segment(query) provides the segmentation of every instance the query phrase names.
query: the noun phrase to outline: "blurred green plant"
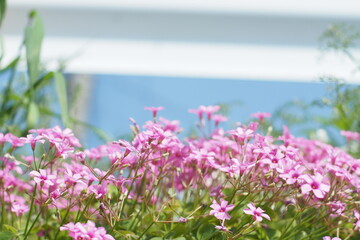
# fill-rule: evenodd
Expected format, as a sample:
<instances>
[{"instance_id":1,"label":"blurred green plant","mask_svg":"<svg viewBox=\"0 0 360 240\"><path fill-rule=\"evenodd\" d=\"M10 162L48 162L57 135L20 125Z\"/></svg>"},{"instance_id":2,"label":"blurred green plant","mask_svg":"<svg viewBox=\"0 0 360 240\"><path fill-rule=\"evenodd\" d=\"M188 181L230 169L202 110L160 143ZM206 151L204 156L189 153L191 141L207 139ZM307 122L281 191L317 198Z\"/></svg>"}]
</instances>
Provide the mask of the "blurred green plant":
<instances>
[{"instance_id":1,"label":"blurred green plant","mask_svg":"<svg viewBox=\"0 0 360 240\"><path fill-rule=\"evenodd\" d=\"M55 84L58 101L61 111L61 118L62 122L65 127L70 127L67 102L66 83L65 79L60 71L47 71L43 66L40 59L42 42L44 35L44 29L42 21L36 10L29 13L28 23L24 31L24 38L20 46L18 55L8 64L4 66L2 55L1 53L0 66L0 78L4 85L1 87L0 104L0 130L4 132L12 132L19 135L24 135L29 129L48 126L56 113L52 110L53 106L50 97L51 85ZM2 23L6 10L6 0L1 0L0 5L0 24ZM24 67L22 62L25 57L26 63Z\"/></svg>"},{"instance_id":2,"label":"blurred green plant","mask_svg":"<svg viewBox=\"0 0 360 240\"><path fill-rule=\"evenodd\" d=\"M58 69L54 71L47 71L41 61L41 51L44 34L44 28L42 20L36 11L30 11L28 19L28 23L24 30L24 38L19 48L18 55L4 67L3 54L2 50L0 54L0 132L11 132L19 136L25 135L29 129L49 127L56 120L60 119L64 127L72 127L75 125L81 125L94 132L98 137L104 141L109 141L110 137L103 131L85 122L80 121L73 117L69 116L69 108L67 96L67 82L62 73L65 64L59 59ZM0 0L0 28L6 12L6 0ZM59 108L60 112L54 111L54 108ZM56 94L57 98L52 97ZM75 99L77 96L71 96Z\"/></svg>"},{"instance_id":3,"label":"blurred green plant","mask_svg":"<svg viewBox=\"0 0 360 240\"><path fill-rule=\"evenodd\" d=\"M327 85L327 91L326 95L310 102L300 101L296 100L286 103L279 108L274 115L274 120L288 126L301 128L307 137L316 137L317 133L320 129L327 129L328 141L333 144L337 145L341 145L343 141L339 137L339 130L343 130L356 132L360 132L360 116L357 110L360 109L360 86L346 83L346 80L332 76L322 76L319 81ZM354 65L354 71L360 71L360 62L353 53L355 48L359 46L360 36L360 31L356 27L344 24L335 24L328 27L324 33L320 36L320 49L324 55L332 51L340 57L345 57L351 61ZM358 145L356 148L352 147L350 152L355 156L360 156L360 149ZM324 109L330 112L330 116L324 116L318 113L318 109ZM279 128L276 132L281 132ZM337 130L334 134L334 128Z\"/></svg>"}]
</instances>

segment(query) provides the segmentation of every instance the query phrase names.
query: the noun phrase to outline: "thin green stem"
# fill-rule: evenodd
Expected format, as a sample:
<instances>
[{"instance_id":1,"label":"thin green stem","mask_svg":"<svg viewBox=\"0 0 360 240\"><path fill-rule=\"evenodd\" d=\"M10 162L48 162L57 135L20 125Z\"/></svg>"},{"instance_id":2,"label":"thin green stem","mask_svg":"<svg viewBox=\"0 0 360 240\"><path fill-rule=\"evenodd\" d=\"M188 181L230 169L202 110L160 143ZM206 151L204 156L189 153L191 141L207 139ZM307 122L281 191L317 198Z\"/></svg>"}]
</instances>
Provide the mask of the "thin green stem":
<instances>
[{"instance_id":1,"label":"thin green stem","mask_svg":"<svg viewBox=\"0 0 360 240\"><path fill-rule=\"evenodd\" d=\"M31 217L32 211L34 206L34 202L37 189L37 182L34 187L34 189L31 201L30 209L28 215L28 216L25 227L25 232L23 233L26 233L28 229L28 227Z\"/></svg>"},{"instance_id":2,"label":"thin green stem","mask_svg":"<svg viewBox=\"0 0 360 240\"><path fill-rule=\"evenodd\" d=\"M95 194L93 193L89 199L83 210L83 212L82 210L80 214L80 210L78 211L75 222L78 222L80 219L81 221L81 219L89 206L94 197Z\"/></svg>"},{"instance_id":3,"label":"thin green stem","mask_svg":"<svg viewBox=\"0 0 360 240\"><path fill-rule=\"evenodd\" d=\"M145 234L151 227L155 222L154 220L145 230L139 237L138 239L141 239Z\"/></svg>"},{"instance_id":4,"label":"thin green stem","mask_svg":"<svg viewBox=\"0 0 360 240\"><path fill-rule=\"evenodd\" d=\"M60 231L60 227L65 223L65 221L70 211L72 205L70 203L69 207L68 207L66 212L60 224L60 226L57 230L57 231L54 238L56 240Z\"/></svg>"},{"instance_id":5,"label":"thin green stem","mask_svg":"<svg viewBox=\"0 0 360 240\"><path fill-rule=\"evenodd\" d=\"M288 230L291 226L299 214L299 212L296 212L295 216L294 216L290 222L286 227L283 232L282 232L280 237L279 240L283 239L283 237L285 237Z\"/></svg>"},{"instance_id":6,"label":"thin green stem","mask_svg":"<svg viewBox=\"0 0 360 240\"><path fill-rule=\"evenodd\" d=\"M24 240L26 240L32 229L37 221L41 214L41 211L39 211L39 212L35 219L30 227L27 232L25 230L26 233L24 237Z\"/></svg>"},{"instance_id":7,"label":"thin green stem","mask_svg":"<svg viewBox=\"0 0 360 240\"><path fill-rule=\"evenodd\" d=\"M4 195L5 193L3 185L2 185L1 189L2 191L1 195L2 195L1 202L2 206L1 209L1 220L0 229L2 232L3 228L3 224L5 223L5 207L6 205L4 199L5 196Z\"/></svg>"},{"instance_id":8,"label":"thin green stem","mask_svg":"<svg viewBox=\"0 0 360 240\"><path fill-rule=\"evenodd\" d=\"M123 201L123 203L122 203L119 215L120 219L121 218L124 208L130 193L133 187L133 185L137 176L138 170L139 170L141 161L139 161L139 163L137 167L133 178L130 186L127 192L126 196Z\"/></svg>"}]
</instances>

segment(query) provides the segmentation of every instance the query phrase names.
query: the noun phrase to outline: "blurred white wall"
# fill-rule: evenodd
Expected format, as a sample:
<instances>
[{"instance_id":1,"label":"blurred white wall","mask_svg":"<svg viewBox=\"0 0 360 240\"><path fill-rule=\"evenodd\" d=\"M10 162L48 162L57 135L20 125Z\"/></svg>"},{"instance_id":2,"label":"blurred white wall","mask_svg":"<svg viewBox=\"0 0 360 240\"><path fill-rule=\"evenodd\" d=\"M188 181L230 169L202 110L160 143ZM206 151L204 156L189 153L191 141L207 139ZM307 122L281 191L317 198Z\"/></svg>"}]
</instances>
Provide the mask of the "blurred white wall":
<instances>
[{"instance_id":1,"label":"blurred white wall","mask_svg":"<svg viewBox=\"0 0 360 240\"><path fill-rule=\"evenodd\" d=\"M70 59L67 65L67 72L87 74L102 73L164 76L197 77L293 81L313 81L323 74L333 74L340 77L345 77L353 82L358 82L358 76L353 72L354 66L345 59L327 55L321 58L318 49L318 37L331 23L346 22L360 27L360 2L355 0L331 1L319 0L315 1L305 0L301 1L277 0L270 1L262 0L245 1L237 0L220 1L216 0L174 0L170 1L160 0L105 0L101 1L69 0L56 1L40 0L10 0L2 33L5 39L5 51L8 60L17 53L26 21L28 11L33 8L39 11L46 27L44 46L42 53L44 60L51 64L59 59Z\"/></svg>"}]
</instances>

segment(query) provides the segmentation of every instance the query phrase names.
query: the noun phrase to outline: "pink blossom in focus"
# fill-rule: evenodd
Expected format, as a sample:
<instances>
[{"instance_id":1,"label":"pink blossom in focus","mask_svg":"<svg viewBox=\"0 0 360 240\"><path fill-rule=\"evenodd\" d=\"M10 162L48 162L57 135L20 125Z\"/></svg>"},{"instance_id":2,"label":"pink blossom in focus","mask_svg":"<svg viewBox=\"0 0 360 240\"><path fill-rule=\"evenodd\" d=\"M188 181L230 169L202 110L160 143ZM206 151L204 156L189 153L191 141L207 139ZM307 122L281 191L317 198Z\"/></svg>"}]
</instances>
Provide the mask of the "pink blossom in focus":
<instances>
[{"instance_id":1,"label":"pink blossom in focus","mask_svg":"<svg viewBox=\"0 0 360 240\"><path fill-rule=\"evenodd\" d=\"M303 172L306 170L305 167L298 165L296 165L291 169L286 172L280 174L279 176L285 180L287 184L293 184L299 182L299 177L302 176Z\"/></svg>"},{"instance_id":2,"label":"pink blossom in focus","mask_svg":"<svg viewBox=\"0 0 360 240\"><path fill-rule=\"evenodd\" d=\"M32 171L28 174L33 177L34 177L34 181L38 184L42 185L41 186L45 185L50 186L54 185L54 182L52 180L56 179L56 176L54 175L48 174L46 170L42 169L39 169L39 173L38 171Z\"/></svg>"},{"instance_id":3,"label":"pink blossom in focus","mask_svg":"<svg viewBox=\"0 0 360 240\"><path fill-rule=\"evenodd\" d=\"M264 213L265 211L259 207L257 208L255 207L253 203L251 203L247 205L249 208L250 209L245 209L243 210L246 214L251 215L252 215L255 221L260 222L265 218L269 220L270 220L270 216Z\"/></svg>"},{"instance_id":4,"label":"pink blossom in focus","mask_svg":"<svg viewBox=\"0 0 360 240\"><path fill-rule=\"evenodd\" d=\"M230 220L231 217L230 216L227 212L231 211L234 207L234 205L232 204L228 205L228 202L222 199L221 198L220 203L219 205L216 200L213 200L212 205L209 206L214 210L212 210L210 211L210 215L214 215L217 219L224 221L225 219Z\"/></svg>"},{"instance_id":5,"label":"pink blossom in focus","mask_svg":"<svg viewBox=\"0 0 360 240\"><path fill-rule=\"evenodd\" d=\"M315 176L305 175L304 174L301 178L306 181L305 182L301 187L302 194L306 194L310 192L313 192L316 197L321 199L324 198L326 193L330 191L330 186L322 182L323 178L323 175L319 173L316 173Z\"/></svg>"}]
</instances>

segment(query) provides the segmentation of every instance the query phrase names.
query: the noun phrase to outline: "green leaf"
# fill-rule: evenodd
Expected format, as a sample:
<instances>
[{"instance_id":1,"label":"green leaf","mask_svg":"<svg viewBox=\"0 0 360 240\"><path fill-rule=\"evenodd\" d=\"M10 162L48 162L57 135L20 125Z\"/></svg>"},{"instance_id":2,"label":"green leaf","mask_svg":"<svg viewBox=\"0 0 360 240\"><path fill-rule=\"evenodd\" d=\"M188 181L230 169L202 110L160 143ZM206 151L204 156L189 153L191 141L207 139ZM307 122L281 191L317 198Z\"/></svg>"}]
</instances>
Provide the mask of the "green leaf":
<instances>
[{"instance_id":1,"label":"green leaf","mask_svg":"<svg viewBox=\"0 0 360 240\"><path fill-rule=\"evenodd\" d=\"M36 103L32 102L30 102L28 109L27 119L27 123L29 128L32 128L36 127L37 124L39 119L39 109Z\"/></svg>"},{"instance_id":2,"label":"green leaf","mask_svg":"<svg viewBox=\"0 0 360 240\"><path fill-rule=\"evenodd\" d=\"M196 235L197 237L197 239L202 240L208 239L212 236L215 231L215 226L212 224L202 224L199 228Z\"/></svg>"},{"instance_id":3,"label":"green leaf","mask_svg":"<svg viewBox=\"0 0 360 240\"><path fill-rule=\"evenodd\" d=\"M180 239L184 234L184 233L188 232L188 230L185 225L186 224L181 223L177 223L175 227L171 229L169 233L166 235L165 239L170 239L171 237L171 239L175 237L178 237L175 239Z\"/></svg>"},{"instance_id":4,"label":"green leaf","mask_svg":"<svg viewBox=\"0 0 360 240\"><path fill-rule=\"evenodd\" d=\"M114 236L118 238L121 237L125 237L127 239L133 238L137 236L134 232L129 231L125 230L117 230L116 232L116 236Z\"/></svg>"},{"instance_id":5,"label":"green leaf","mask_svg":"<svg viewBox=\"0 0 360 240\"><path fill-rule=\"evenodd\" d=\"M53 79L54 76L54 72L49 72L39 78L34 84L27 89L24 95L30 96L28 95L33 91L42 90L42 88L43 88L50 83L49 79Z\"/></svg>"},{"instance_id":6,"label":"green leaf","mask_svg":"<svg viewBox=\"0 0 360 240\"><path fill-rule=\"evenodd\" d=\"M18 57L16 58L9 63L6 67L0 70L0 73L6 72L6 71L15 67L16 67L16 66L18 63L20 59L20 57Z\"/></svg>"},{"instance_id":7,"label":"green leaf","mask_svg":"<svg viewBox=\"0 0 360 240\"><path fill-rule=\"evenodd\" d=\"M278 230L273 229L269 228L265 229L264 229L268 237L272 240L276 240L280 238L281 234L282 233Z\"/></svg>"},{"instance_id":8,"label":"green leaf","mask_svg":"<svg viewBox=\"0 0 360 240\"><path fill-rule=\"evenodd\" d=\"M270 240L265 231L263 228L257 228L256 232L257 234L258 239L265 240Z\"/></svg>"},{"instance_id":9,"label":"green leaf","mask_svg":"<svg viewBox=\"0 0 360 240\"><path fill-rule=\"evenodd\" d=\"M11 232L7 231L3 232L0 232L0 239L3 240L9 240L14 238L15 234Z\"/></svg>"},{"instance_id":10,"label":"green leaf","mask_svg":"<svg viewBox=\"0 0 360 240\"><path fill-rule=\"evenodd\" d=\"M29 22L25 30L25 35L24 44L25 42L26 55L28 70L30 81L30 85L31 87L39 75L40 71L40 59L41 47L44 34L44 29L42 21L37 12L33 11L29 15Z\"/></svg>"},{"instance_id":11,"label":"green leaf","mask_svg":"<svg viewBox=\"0 0 360 240\"><path fill-rule=\"evenodd\" d=\"M6 224L3 224L3 228L6 230L15 234L18 232L14 227Z\"/></svg>"},{"instance_id":12,"label":"green leaf","mask_svg":"<svg viewBox=\"0 0 360 240\"><path fill-rule=\"evenodd\" d=\"M58 96L58 100L60 105L61 111L61 118L63 123L65 127L69 127L69 123L68 106L67 97L66 84L65 79L61 73L55 71L54 76L56 87L56 91Z\"/></svg>"},{"instance_id":13,"label":"green leaf","mask_svg":"<svg viewBox=\"0 0 360 240\"><path fill-rule=\"evenodd\" d=\"M3 39L0 35L0 63L3 58L4 54L4 48Z\"/></svg>"},{"instance_id":14,"label":"green leaf","mask_svg":"<svg viewBox=\"0 0 360 240\"><path fill-rule=\"evenodd\" d=\"M266 214L267 214L269 215L271 220L273 221L277 219L277 215L275 211L271 208L266 206L263 206L262 209L265 210Z\"/></svg>"},{"instance_id":15,"label":"green leaf","mask_svg":"<svg viewBox=\"0 0 360 240\"><path fill-rule=\"evenodd\" d=\"M6 1L7 0L0 0L0 28L2 23L2 22L4 18L6 10L6 4L7 6Z\"/></svg>"}]
</instances>

